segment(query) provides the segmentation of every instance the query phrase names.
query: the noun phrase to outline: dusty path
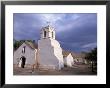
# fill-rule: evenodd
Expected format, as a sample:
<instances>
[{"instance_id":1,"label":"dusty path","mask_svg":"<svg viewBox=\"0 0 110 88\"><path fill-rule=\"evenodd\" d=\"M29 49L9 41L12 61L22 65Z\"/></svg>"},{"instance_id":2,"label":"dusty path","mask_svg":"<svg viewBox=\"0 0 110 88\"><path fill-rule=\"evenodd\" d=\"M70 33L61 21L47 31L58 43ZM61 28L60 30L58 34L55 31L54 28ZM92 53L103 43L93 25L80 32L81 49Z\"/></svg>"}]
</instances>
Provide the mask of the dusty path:
<instances>
[{"instance_id":1,"label":"dusty path","mask_svg":"<svg viewBox=\"0 0 110 88\"><path fill-rule=\"evenodd\" d=\"M14 68L14 75L97 75L97 73L95 72L91 72L91 69L87 66L89 65L74 65L72 68L66 67L61 70L57 71L59 70L41 70L35 69L32 73L32 70L28 68L16 68L18 67Z\"/></svg>"}]
</instances>

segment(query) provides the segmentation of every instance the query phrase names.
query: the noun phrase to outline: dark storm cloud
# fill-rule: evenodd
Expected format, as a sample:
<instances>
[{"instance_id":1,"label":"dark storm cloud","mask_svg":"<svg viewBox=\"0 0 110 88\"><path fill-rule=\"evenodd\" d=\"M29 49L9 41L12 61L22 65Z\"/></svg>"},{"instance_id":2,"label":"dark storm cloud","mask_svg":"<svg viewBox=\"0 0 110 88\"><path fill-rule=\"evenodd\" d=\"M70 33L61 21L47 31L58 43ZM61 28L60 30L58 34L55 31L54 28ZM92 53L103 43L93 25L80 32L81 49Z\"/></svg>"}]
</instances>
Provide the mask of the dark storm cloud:
<instances>
[{"instance_id":1,"label":"dark storm cloud","mask_svg":"<svg viewBox=\"0 0 110 88\"><path fill-rule=\"evenodd\" d=\"M33 16L37 14L14 14L14 38L19 40L24 39L39 39L37 38L41 35L40 34L39 32L41 31L37 31L41 29L38 27L42 27L39 25L41 24L39 18L36 18Z\"/></svg>"},{"instance_id":2,"label":"dark storm cloud","mask_svg":"<svg viewBox=\"0 0 110 88\"><path fill-rule=\"evenodd\" d=\"M30 39L35 40L37 41L40 37L40 31L43 26L46 26L46 22L49 21L50 21L52 26L55 28L56 34L56 38L60 43L63 49L75 51L76 52L87 51L95 47L96 47L97 43L97 14L93 13L86 13L82 14L82 13L75 14L69 13L71 14L16 14L18 13L14 14L14 38L18 40L25 39Z\"/></svg>"},{"instance_id":3,"label":"dark storm cloud","mask_svg":"<svg viewBox=\"0 0 110 88\"><path fill-rule=\"evenodd\" d=\"M75 20L75 21L73 24L72 22L73 26L71 25L71 27L68 31L68 29L64 31L62 31L62 33L57 35L57 39L60 41L62 41L61 44L63 41L62 47L65 47L63 48L71 50L75 49L73 50L77 52L82 51L86 51L91 49L95 47L96 47L97 43L97 19L96 14L80 14L80 15L79 19ZM68 23L67 24L68 26ZM74 25L75 24L77 25Z\"/></svg>"}]
</instances>

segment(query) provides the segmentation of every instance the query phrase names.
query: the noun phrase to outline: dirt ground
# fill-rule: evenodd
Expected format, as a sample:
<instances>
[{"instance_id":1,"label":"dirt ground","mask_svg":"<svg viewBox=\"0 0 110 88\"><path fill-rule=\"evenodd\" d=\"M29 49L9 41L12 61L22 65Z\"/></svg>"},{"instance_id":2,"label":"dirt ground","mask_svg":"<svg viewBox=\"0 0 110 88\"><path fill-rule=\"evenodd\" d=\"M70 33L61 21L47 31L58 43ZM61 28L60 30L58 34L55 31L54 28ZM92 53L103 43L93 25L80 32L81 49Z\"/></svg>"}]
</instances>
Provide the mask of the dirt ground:
<instances>
[{"instance_id":1,"label":"dirt ground","mask_svg":"<svg viewBox=\"0 0 110 88\"><path fill-rule=\"evenodd\" d=\"M79 65L75 65L71 68L69 67L65 67L61 70L42 70L34 69L34 71L31 70L33 69L27 68L22 68L14 67L13 73L14 72L13 74L16 75L97 75L97 72L92 72L90 66L89 65L81 64Z\"/></svg>"}]
</instances>

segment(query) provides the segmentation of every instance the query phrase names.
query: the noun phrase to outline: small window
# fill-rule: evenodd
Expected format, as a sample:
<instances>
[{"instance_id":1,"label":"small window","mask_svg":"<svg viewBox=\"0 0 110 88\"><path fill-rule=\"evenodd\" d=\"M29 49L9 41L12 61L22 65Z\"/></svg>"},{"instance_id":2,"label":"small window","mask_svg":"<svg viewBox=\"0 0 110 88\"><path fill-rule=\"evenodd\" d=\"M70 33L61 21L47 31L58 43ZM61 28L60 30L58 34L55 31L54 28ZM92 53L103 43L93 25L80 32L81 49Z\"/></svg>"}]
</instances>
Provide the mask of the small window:
<instances>
[{"instance_id":1,"label":"small window","mask_svg":"<svg viewBox=\"0 0 110 88\"><path fill-rule=\"evenodd\" d=\"M46 37L46 31L44 31L44 37Z\"/></svg>"},{"instance_id":2,"label":"small window","mask_svg":"<svg viewBox=\"0 0 110 88\"><path fill-rule=\"evenodd\" d=\"M25 47L27 46L24 46L22 50L22 53L25 53Z\"/></svg>"}]
</instances>

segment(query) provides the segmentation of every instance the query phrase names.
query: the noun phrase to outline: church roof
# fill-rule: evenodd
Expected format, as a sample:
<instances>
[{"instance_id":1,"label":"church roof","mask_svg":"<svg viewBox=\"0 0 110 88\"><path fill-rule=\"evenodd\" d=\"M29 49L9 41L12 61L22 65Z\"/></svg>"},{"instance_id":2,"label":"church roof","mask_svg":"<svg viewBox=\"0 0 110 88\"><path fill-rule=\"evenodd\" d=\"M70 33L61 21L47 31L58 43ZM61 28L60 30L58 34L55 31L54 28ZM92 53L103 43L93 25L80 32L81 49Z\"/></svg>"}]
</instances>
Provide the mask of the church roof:
<instances>
[{"instance_id":1,"label":"church roof","mask_svg":"<svg viewBox=\"0 0 110 88\"><path fill-rule=\"evenodd\" d=\"M73 59L74 58L84 58L85 56L85 54L72 52Z\"/></svg>"},{"instance_id":2,"label":"church roof","mask_svg":"<svg viewBox=\"0 0 110 88\"><path fill-rule=\"evenodd\" d=\"M43 28L49 29L50 27L50 25L49 25Z\"/></svg>"},{"instance_id":3,"label":"church roof","mask_svg":"<svg viewBox=\"0 0 110 88\"><path fill-rule=\"evenodd\" d=\"M62 50L64 51L62 51L63 57L66 57L72 52L68 51Z\"/></svg>"},{"instance_id":4,"label":"church roof","mask_svg":"<svg viewBox=\"0 0 110 88\"><path fill-rule=\"evenodd\" d=\"M43 26L43 30L54 30L52 26L48 25L44 27Z\"/></svg>"},{"instance_id":5,"label":"church roof","mask_svg":"<svg viewBox=\"0 0 110 88\"><path fill-rule=\"evenodd\" d=\"M72 52L70 51L66 51L64 50L62 51L63 57L67 57L70 53L71 54L73 58L85 58L85 54Z\"/></svg>"},{"instance_id":6,"label":"church roof","mask_svg":"<svg viewBox=\"0 0 110 88\"><path fill-rule=\"evenodd\" d=\"M33 49L37 49L38 47L38 45L34 43L26 41L25 40L25 44L29 46L29 47Z\"/></svg>"}]
</instances>

